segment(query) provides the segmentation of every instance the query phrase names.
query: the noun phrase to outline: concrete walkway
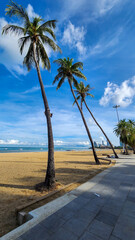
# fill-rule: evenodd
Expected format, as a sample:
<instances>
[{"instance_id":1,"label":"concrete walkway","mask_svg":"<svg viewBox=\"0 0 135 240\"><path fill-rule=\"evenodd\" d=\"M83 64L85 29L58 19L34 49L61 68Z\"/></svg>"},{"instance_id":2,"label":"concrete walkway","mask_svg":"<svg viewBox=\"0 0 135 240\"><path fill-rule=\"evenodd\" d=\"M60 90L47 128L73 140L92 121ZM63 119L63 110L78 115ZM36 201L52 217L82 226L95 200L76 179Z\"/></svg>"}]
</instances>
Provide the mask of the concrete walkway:
<instances>
[{"instance_id":1,"label":"concrete walkway","mask_svg":"<svg viewBox=\"0 0 135 240\"><path fill-rule=\"evenodd\" d=\"M76 198L66 205L42 221L34 227L22 235L16 240L135 240L135 158L132 154L132 156L125 156L124 159L119 159L114 167L111 168L106 171L106 174L100 174L100 180L96 177L87 182L85 190L76 190L72 191L72 194L76 194ZM88 183L94 182L93 187Z\"/></svg>"}]
</instances>

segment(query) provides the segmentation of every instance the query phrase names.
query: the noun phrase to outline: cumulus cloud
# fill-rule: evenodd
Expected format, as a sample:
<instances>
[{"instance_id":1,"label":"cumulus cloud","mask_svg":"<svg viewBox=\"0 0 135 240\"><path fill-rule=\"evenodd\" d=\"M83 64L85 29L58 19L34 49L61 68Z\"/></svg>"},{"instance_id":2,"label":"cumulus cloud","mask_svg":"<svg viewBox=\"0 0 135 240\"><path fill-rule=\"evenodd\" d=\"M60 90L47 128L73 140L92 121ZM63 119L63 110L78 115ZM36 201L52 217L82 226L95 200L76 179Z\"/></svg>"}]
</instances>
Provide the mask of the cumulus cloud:
<instances>
[{"instance_id":1,"label":"cumulus cloud","mask_svg":"<svg viewBox=\"0 0 135 240\"><path fill-rule=\"evenodd\" d=\"M65 143L63 141L59 140L54 140L54 144L58 146L63 145Z\"/></svg>"},{"instance_id":2,"label":"cumulus cloud","mask_svg":"<svg viewBox=\"0 0 135 240\"><path fill-rule=\"evenodd\" d=\"M103 97L101 98L99 103L103 106L107 106L109 103L114 104L118 104L122 107L126 107L129 106L132 102L135 95L135 76L130 79L126 80L119 86L116 84L109 82L107 83L107 87L105 89Z\"/></svg>"},{"instance_id":3,"label":"cumulus cloud","mask_svg":"<svg viewBox=\"0 0 135 240\"><path fill-rule=\"evenodd\" d=\"M69 22L64 31L62 41L63 44L68 44L69 46L69 47L73 48L73 47L77 49L80 55L81 55L85 54L87 49L86 48L84 44L84 39L86 32L83 26L81 27L75 27L75 25L73 25L69 20Z\"/></svg>"}]
</instances>

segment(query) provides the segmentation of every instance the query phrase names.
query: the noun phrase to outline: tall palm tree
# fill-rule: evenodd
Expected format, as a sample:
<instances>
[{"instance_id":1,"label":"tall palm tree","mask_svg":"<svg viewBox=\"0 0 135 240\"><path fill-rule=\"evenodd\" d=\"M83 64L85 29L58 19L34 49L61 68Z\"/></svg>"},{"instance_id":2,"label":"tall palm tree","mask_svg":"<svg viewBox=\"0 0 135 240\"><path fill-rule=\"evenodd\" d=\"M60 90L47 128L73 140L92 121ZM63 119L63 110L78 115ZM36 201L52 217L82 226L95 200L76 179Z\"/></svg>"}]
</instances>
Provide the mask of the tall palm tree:
<instances>
[{"instance_id":1,"label":"tall palm tree","mask_svg":"<svg viewBox=\"0 0 135 240\"><path fill-rule=\"evenodd\" d=\"M120 120L118 124L117 123L115 130L114 128L115 135L120 137L120 140L123 144L124 142L125 148L125 153L128 154L127 144L128 144L129 129L129 126L128 121L127 123L125 119L121 120Z\"/></svg>"},{"instance_id":2,"label":"tall palm tree","mask_svg":"<svg viewBox=\"0 0 135 240\"><path fill-rule=\"evenodd\" d=\"M22 25L20 26L9 24L3 27L3 34L14 33L20 36L18 43L19 43L20 53L22 54L25 47L27 46L28 50L23 62L23 63L27 68L29 72L32 67L36 67L38 77L41 89L42 96L45 109L45 114L47 122L48 138L48 163L46 175L44 182L38 185L39 188L47 187L48 188L54 186L55 182L55 178L54 155L54 147L52 127L51 120L51 115L46 94L45 91L41 75L39 63L41 62L44 69L50 70L50 62L46 51L45 46L49 46L52 50L57 51L61 51L54 41L56 38L53 30L56 26L56 20L52 20L45 22L39 17L34 17L32 21L31 21L25 8L12 1L11 1L6 10L6 14L10 16L10 17L15 16L22 20ZM47 36L50 34L51 38Z\"/></svg>"},{"instance_id":3,"label":"tall palm tree","mask_svg":"<svg viewBox=\"0 0 135 240\"><path fill-rule=\"evenodd\" d=\"M76 87L75 93L76 92L77 94L77 100L79 100L80 98L81 102L81 110L83 101L87 109L91 115L93 119L102 132L109 143L114 153L116 159L117 157L118 159L118 156L114 149L114 148L111 142L102 128L95 118L88 106L85 100L86 96L94 97L93 95L88 92L91 90L89 83L85 88L85 86L83 82L78 83L75 87Z\"/></svg>"},{"instance_id":4,"label":"tall palm tree","mask_svg":"<svg viewBox=\"0 0 135 240\"><path fill-rule=\"evenodd\" d=\"M59 65L59 68L57 69L58 73L55 78L53 82L53 84L59 81L58 85L57 86L57 90L60 88L63 83L64 83L65 79L67 79L70 87L71 91L76 103L79 110L84 124L90 141L92 146L93 153L95 160L96 164L100 164L99 160L96 153L92 138L88 127L84 116L82 111L80 107L76 97L73 89L72 84L77 85L77 81L74 76L81 78L85 80L86 80L86 78L81 71L82 69L83 71L83 64L82 62L78 62L73 64L73 59L65 58L64 59L60 59L53 61Z\"/></svg>"}]
</instances>

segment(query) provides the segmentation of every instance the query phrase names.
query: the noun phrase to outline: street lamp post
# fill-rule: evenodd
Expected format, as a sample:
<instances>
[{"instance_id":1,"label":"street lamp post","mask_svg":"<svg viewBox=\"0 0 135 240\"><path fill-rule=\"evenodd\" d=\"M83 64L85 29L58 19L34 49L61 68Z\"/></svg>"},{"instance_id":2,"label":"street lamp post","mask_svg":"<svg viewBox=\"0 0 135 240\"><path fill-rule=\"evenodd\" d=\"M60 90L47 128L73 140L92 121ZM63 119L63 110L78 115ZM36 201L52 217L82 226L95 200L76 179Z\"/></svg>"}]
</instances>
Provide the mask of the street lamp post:
<instances>
[{"instance_id":1,"label":"street lamp post","mask_svg":"<svg viewBox=\"0 0 135 240\"><path fill-rule=\"evenodd\" d=\"M112 107L116 109L116 111L118 122L119 124L119 119L118 108L121 106L119 105L115 105Z\"/></svg>"}]
</instances>

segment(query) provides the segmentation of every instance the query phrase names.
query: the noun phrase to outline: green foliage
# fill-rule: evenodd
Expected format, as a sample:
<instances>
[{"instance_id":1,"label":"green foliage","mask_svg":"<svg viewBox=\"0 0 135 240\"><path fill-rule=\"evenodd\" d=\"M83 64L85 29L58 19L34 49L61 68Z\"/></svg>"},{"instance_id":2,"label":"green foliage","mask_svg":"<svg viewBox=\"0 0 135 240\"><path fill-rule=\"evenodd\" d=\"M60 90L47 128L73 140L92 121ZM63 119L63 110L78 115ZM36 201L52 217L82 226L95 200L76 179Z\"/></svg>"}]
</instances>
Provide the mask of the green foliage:
<instances>
[{"instance_id":1,"label":"green foliage","mask_svg":"<svg viewBox=\"0 0 135 240\"><path fill-rule=\"evenodd\" d=\"M81 81L82 82L78 83L75 85L76 89L77 90L73 90L77 93L78 98L77 96L77 99L81 99L82 103L84 102L86 96L94 97L94 95L93 95L88 92L92 90L92 89L89 84L85 86L83 82ZM74 101L73 106L75 103Z\"/></svg>"},{"instance_id":2,"label":"green foliage","mask_svg":"<svg viewBox=\"0 0 135 240\"><path fill-rule=\"evenodd\" d=\"M114 130L115 134L120 137L120 141L125 144L127 144L131 147L132 147L133 150L135 150L135 122L133 120L129 120L127 121L124 119L120 121L119 122Z\"/></svg>"},{"instance_id":3,"label":"green foliage","mask_svg":"<svg viewBox=\"0 0 135 240\"><path fill-rule=\"evenodd\" d=\"M78 83L76 79L75 80L75 76L79 78L84 78L82 79L86 80L86 77L84 75L79 69L83 70L83 64L82 62L78 62L73 64L73 58L70 59L69 57L67 58L59 59L54 61L54 63L55 63L60 67L57 69L58 73L55 78L53 82L54 85L58 80L59 82L57 86L57 90L59 89L64 82L66 78L67 79L76 86Z\"/></svg>"},{"instance_id":4,"label":"green foliage","mask_svg":"<svg viewBox=\"0 0 135 240\"><path fill-rule=\"evenodd\" d=\"M9 24L3 27L2 35L3 34L13 33L19 36L21 35L21 37L18 42L19 43L20 53L22 54L26 45L28 48L28 50L23 62L26 67L27 67L28 71L34 66L34 52L33 46L35 45L36 46L35 51L36 49L36 59L39 64L40 60L42 64L42 67L47 69L48 71L50 68L50 62L45 49L45 46L48 46L55 51L57 51L61 52L61 50L59 47L53 40L57 40L56 39L53 29L55 29L56 25L56 20L52 20L45 22L42 21L44 20L40 17L34 17L32 21L31 21L25 8L24 8L20 5L12 1L9 2L11 3L7 6L6 13L6 14L10 16L10 17L15 16L20 19L21 19L23 23L23 27L13 25L9 25ZM50 35L53 39L47 36Z\"/></svg>"}]
</instances>

